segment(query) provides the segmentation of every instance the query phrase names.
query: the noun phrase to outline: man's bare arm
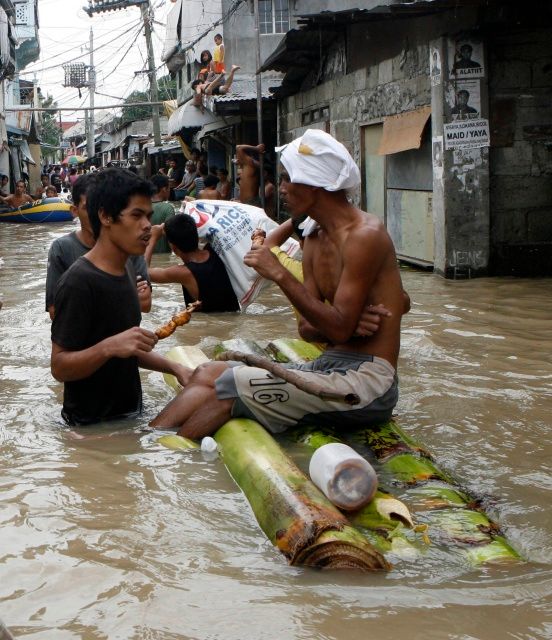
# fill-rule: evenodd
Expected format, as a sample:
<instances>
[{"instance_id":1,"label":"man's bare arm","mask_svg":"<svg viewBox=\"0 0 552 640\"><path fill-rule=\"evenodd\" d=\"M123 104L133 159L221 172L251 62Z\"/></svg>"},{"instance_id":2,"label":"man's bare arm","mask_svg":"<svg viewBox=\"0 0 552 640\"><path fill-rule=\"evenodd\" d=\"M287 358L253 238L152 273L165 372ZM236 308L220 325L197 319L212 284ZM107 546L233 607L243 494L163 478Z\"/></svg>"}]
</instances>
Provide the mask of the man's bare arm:
<instances>
[{"instance_id":1,"label":"man's bare arm","mask_svg":"<svg viewBox=\"0 0 552 640\"><path fill-rule=\"evenodd\" d=\"M254 157L247 152L252 152L260 154L265 152L265 144L253 145L247 145L243 144L236 146L236 156L238 164L243 166L248 165L258 167L259 163L257 159L253 158Z\"/></svg>"},{"instance_id":2,"label":"man's bare arm","mask_svg":"<svg viewBox=\"0 0 552 640\"><path fill-rule=\"evenodd\" d=\"M148 370L171 374L175 376L180 384L183 386L187 383L192 372L192 370L163 356L152 351L148 353L144 353L138 356L138 363L140 367Z\"/></svg>"},{"instance_id":3,"label":"man's bare arm","mask_svg":"<svg viewBox=\"0 0 552 640\"><path fill-rule=\"evenodd\" d=\"M283 244L293 233L293 226L290 218L281 224L276 228L268 233L264 242L264 245L270 248Z\"/></svg>"},{"instance_id":4,"label":"man's bare arm","mask_svg":"<svg viewBox=\"0 0 552 640\"><path fill-rule=\"evenodd\" d=\"M306 241L303 260L305 282L303 286L271 256L273 260L269 262L263 247L251 250L244 259L245 263L254 268L262 275L277 283L305 320L301 334L305 339L310 326L316 334L316 340L323 336L328 341L334 344L341 344L346 342L354 335L375 279L379 271L387 249L386 235L373 230L364 230L350 238L343 256L343 267L340 279L331 305L325 304L315 281L312 269L310 241Z\"/></svg>"},{"instance_id":5,"label":"man's bare arm","mask_svg":"<svg viewBox=\"0 0 552 640\"><path fill-rule=\"evenodd\" d=\"M145 261L148 268L148 275L150 272L149 266L150 268L151 261L155 246L158 241L164 234L164 224L158 225L152 225L151 232L151 237L145 251L144 256Z\"/></svg>"}]
</instances>

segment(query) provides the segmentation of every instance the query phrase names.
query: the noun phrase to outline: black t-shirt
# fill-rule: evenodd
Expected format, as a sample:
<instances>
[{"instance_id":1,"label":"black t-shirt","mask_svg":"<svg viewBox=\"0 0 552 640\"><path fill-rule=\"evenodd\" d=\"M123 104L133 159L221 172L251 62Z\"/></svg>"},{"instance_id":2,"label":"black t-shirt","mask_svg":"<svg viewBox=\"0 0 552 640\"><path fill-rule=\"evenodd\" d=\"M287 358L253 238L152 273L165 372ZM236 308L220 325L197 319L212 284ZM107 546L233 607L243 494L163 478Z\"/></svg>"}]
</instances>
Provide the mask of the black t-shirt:
<instances>
[{"instance_id":1,"label":"black t-shirt","mask_svg":"<svg viewBox=\"0 0 552 640\"><path fill-rule=\"evenodd\" d=\"M187 262L186 267L191 271L197 282L200 300L202 304L198 311L207 312L222 312L239 311L240 307L223 262L210 245L205 245L210 255L208 260L204 262ZM183 294L187 305L195 300L183 285Z\"/></svg>"},{"instance_id":2,"label":"black t-shirt","mask_svg":"<svg viewBox=\"0 0 552 640\"><path fill-rule=\"evenodd\" d=\"M135 281L135 275L127 262L126 275L115 276L100 270L84 257L80 257L63 275L59 282L54 301L56 311L51 332L53 342L66 350L78 351L91 347L106 338L140 324L141 316ZM124 358L112 358L90 376L81 380L65 382L62 416L70 424L87 424L137 415L142 409L142 396L137 357Z\"/></svg>"},{"instance_id":3,"label":"black t-shirt","mask_svg":"<svg viewBox=\"0 0 552 640\"><path fill-rule=\"evenodd\" d=\"M175 167L171 175L171 179L175 181L175 186L178 186L181 182L183 178L184 174L184 169L183 169L179 167Z\"/></svg>"},{"instance_id":4,"label":"black t-shirt","mask_svg":"<svg viewBox=\"0 0 552 640\"><path fill-rule=\"evenodd\" d=\"M51 173L50 179L51 185L55 187L58 194L61 190L62 186L62 178L60 174L53 173L52 175Z\"/></svg>"},{"instance_id":5,"label":"black t-shirt","mask_svg":"<svg viewBox=\"0 0 552 640\"><path fill-rule=\"evenodd\" d=\"M79 240L76 231L54 240L49 249L46 282L46 306L45 310L48 311L50 306L54 304L54 299L57 286L61 277L74 262L80 257L85 255L90 249ZM147 266L143 255L138 255L134 256L129 256L128 260L137 275L139 275L150 284Z\"/></svg>"}]
</instances>

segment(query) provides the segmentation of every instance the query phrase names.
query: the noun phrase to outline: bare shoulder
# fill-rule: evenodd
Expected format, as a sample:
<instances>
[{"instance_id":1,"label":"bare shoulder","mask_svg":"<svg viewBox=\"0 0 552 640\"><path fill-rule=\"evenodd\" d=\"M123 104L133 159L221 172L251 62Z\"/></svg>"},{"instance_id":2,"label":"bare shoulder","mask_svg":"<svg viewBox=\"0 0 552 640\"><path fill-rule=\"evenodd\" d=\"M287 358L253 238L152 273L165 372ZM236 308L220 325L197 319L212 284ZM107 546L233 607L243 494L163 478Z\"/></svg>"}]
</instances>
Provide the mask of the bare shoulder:
<instances>
[{"instance_id":1,"label":"bare shoulder","mask_svg":"<svg viewBox=\"0 0 552 640\"><path fill-rule=\"evenodd\" d=\"M386 228L382 220L378 216L356 209L357 215L353 223L347 228L347 242L354 242L354 244L379 243L384 242L384 245L391 241Z\"/></svg>"}]
</instances>

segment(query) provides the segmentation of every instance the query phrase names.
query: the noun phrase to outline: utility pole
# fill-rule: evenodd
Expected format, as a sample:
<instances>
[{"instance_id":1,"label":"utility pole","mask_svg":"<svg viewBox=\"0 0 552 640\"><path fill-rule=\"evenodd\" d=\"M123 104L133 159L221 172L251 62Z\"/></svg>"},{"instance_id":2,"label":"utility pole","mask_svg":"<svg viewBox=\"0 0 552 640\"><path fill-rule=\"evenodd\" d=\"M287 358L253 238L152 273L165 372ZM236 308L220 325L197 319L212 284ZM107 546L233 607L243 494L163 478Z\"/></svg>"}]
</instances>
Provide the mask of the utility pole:
<instances>
[{"instance_id":1,"label":"utility pole","mask_svg":"<svg viewBox=\"0 0 552 640\"><path fill-rule=\"evenodd\" d=\"M87 154L89 161L92 161L95 154L95 129L94 106L96 78L95 74L94 61L93 36L93 31L91 26L90 30L89 43L89 49L90 57L88 79L90 103L90 107L88 120L87 141Z\"/></svg>"},{"instance_id":2,"label":"utility pole","mask_svg":"<svg viewBox=\"0 0 552 640\"><path fill-rule=\"evenodd\" d=\"M144 24L145 35L147 47L148 63L148 72L150 87L150 101L153 103L158 102L158 90L151 33L150 15L149 14L150 6L149 2L140 5L141 14ZM161 147L161 139L159 115L158 107L154 106L152 109L152 118L154 142L155 146Z\"/></svg>"},{"instance_id":3,"label":"utility pole","mask_svg":"<svg viewBox=\"0 0 552 640\"><path fill-rule=\"evenodd\" d=\"M149 0L88 0L88 7L84 9L90 17L95 13L100 13L127 8L131 6L139 6L141 11L144 27L147 48L148 60L148 73L150 85L150 99L151 103L158 103L158 92L153 47L151 36L150 5ZM161 138L158 106L152 106L152 116L154 143L157 146L161 146Z\"/></svg>"}]
</instances>

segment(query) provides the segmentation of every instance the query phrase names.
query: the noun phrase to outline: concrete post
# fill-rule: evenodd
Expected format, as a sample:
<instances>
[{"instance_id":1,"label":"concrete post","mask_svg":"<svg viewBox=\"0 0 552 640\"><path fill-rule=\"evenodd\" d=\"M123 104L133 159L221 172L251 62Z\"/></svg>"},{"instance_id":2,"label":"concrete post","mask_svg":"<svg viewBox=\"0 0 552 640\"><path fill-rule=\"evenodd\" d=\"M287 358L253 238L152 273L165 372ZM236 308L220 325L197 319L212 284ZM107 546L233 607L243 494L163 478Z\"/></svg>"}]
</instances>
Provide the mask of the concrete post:
<instances>
[{"instance_id":1,"label":"concrete post","mask_svg":"<svg viewBox=\"0 0 552 640\"><path fill-rule=\"evenodd\" d=\"M488 72L483 55L484 47L475 34L462 34L455 38L441 38L430 42L430 60L440 63L440 74L432 73L432 90L431 94L433 153L433 209L435 233L435 271L448 278L469 278L488 274L490 244L489 240L490 218L489 193L489 146L476 147L484 138L485 124L488 133L488 115L489 111L487 81ZM453 67L459 56L458 51L462 44L472 46L481 58L479 69L472 67L471 75L461 76L459 71L453 72ZM468 93L471 104L467 109L461 105L462 92ZM447 129L447 124L457 126L455 130Z\"/></svg>"}]
</instances>

